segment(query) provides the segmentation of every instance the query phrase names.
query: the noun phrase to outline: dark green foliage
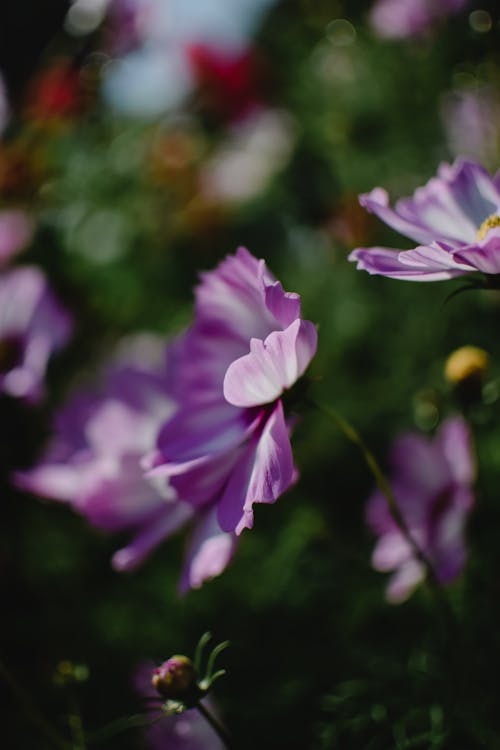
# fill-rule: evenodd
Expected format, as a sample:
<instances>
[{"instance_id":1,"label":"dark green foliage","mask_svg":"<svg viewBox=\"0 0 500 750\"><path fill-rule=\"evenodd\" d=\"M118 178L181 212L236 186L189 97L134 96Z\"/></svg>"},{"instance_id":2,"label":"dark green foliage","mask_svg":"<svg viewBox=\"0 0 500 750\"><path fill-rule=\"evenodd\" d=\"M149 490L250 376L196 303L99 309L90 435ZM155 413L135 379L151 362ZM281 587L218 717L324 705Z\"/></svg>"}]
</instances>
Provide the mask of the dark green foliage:
<instances>
[{"instance_id":1,"label":"dark green foliage","mask_svg":"<svg viewBox=\"0 0 500 750\"><path fill-rule=\"evenodd\" d=\"M432 176L440 159L451 158L438 115L442 94L468 77L477 83L500 80L498 13L492 2L493 30L480 36L471 30L466 11L420 42L395 43L376 40L365 24L369 2L294 1L278 3L259 32L258 44L271 72L265 94L272 105L289 111L297 138L290 160L261 193L236 209L185 217L187 201L174 174L153 180L151 147L159 130L112 119L99 101L75 124L42 134L49 168L32 204L40 219L35 241L25 260L42 265L78 320L73 343L50 366L47 404L34 410L2 400L2 516L0 566L4 661L44 714L68 737L67 718L78 701L86 731L94 731L115 719L137 714L142 709L132 688L133 671L146 659L162 660L173 653L191 653L204 630L233 645L219 658L229 675L215 684L216 701L239 749L310 750L471 750L500 747L498 699L500 588L500 514L499 297L496 291L473 291L445 301L462 282L411 284L359 274L345 258L353 245L337 228L347 214L351 233L362 244L408 245L406 241L354 209L356 194L382 184L397 198ZM492 361L488 398L470 412L478 453L477 506L469 529L470 559L464 576L447 591L458 625L451 638L425 589L396 609L383 601L384 577L370 569L372 544L362 516L373 482L357 450L321 415L307 410L294 432L295 458L302 474L299 483L274 506L258 507L254 530L245 532L233 563L222 577L180 598L176 587L185 540L182 534L165 544L138 571L130 575L113 573L108 560L122 539L97 533L67 508L15 492L8 482L11 470L32 465L49 430L50 414L74 386L93 377L119 336L147 328L172 337L189 322L197 271L209 268L240 244L267 261L286 289L301 293L305 317L318 323L320 346L309 373L315 398L331 404L360 431L383 465L394 436L408 429L432 430L439 420L458 407L442 376L444 360L453 349L468 343L488 349ZM0 742L4 748L51 748L5 685L0 686L7 711ZM54 674L61 659L89 666L89 680L69 687L54 684ZM201 163L224 138L223 126L207 128L199 116L194 134ZM124 750L144 747L139 729L131 729L94 746ZM351 44L338 44L329 24L337 18L348 19L355 33Z\"/></svg>"}]
</instances>

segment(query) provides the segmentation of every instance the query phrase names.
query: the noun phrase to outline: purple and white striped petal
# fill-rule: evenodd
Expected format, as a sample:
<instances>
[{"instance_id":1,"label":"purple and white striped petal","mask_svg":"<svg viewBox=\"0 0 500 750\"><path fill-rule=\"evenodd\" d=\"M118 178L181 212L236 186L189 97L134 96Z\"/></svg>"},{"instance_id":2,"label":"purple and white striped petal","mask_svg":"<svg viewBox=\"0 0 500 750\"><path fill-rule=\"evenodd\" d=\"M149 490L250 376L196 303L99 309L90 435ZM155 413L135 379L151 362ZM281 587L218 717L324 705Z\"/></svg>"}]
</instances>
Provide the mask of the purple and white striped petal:
<instances>
[{"instance_id":1,"label":"purple and white striped petal","mask_svg":"<svg viewBox=\"0 0 500 750\"><path fill-rule=\"evenodd\" d=\"M370 193L359 195L359 204L375 215L385 223L396 231L420 243L426 243L431 242L434 238L433 234L429 230L416 216L409 216L405 217L400 214L398 210L392 209L389 204L389 196L386 190L382 188L374 188Z\"/></svg>"},{"instance_id":2,"label":"purple and white striped petal","mask_svg":"<svg viewBox=\"0 0 500 750\"><path fill-rule=\"evenodd\" d=\"M317 345L317 330L311 322L297 319L284 331L274 331L263 341L256 339L250 340L250 353L230 364L224 379L224 396L229 403L241 407L252 407L273 402L305 372L316 351Z\"/></svg>"},{"instance_id":3,"label":"purple and white striped petal","mask_svg":"<svg viewBox=\"0 0 500 750\"><path fill-rule=\"evenodd\" d=\"M432 247L420 246L412 250L404 251L381 247L365 248L360 248L351 252L348 259L357 263L357 269L366 271L371 275L380 275L390 278L413 281L431 281L446 280L472 272L477 269L464 261L455 260L455 258L437 245Z\"/></svg>"},{"instance_id":4,"label":"purple and white striped petal","mask_svg":"<svg viewBox=\"0 0 500 750\"><path fill-rule=\"evenodd\" d=\"M214 507L203 513L197 522L190 538L188 550L184 563L179 589L183 593L192 588L199 588L206 581L221 574L230 562L236 549L237 539L234 534L222 531L217 520L217 513Z\"/></svg>"},{"instance_id":5,"label":"purple and white striped petal","mask_svg":"<svg viewBox=\"0 0 500 750\"><path fill-rule=\"evenodd\" d=\"M238 248L236 255L226 257L214 271L200 274L201 282L196 291L196 311L198 319L212 326L219 325L226 334L246 344L251 337L264 338L276 327L276 322L267 307L265 299L265 287L277 282L267 269L263 260L257 260L244 248Z\"/></svg>"},{"instance_id":6,"label":"purple and white striped petal","mask_svg":"<svg viewBox=\"0 0 500 750\"><path fill-rule=\"evenodd\" d=\"M453 253L453 260L458 263L469 264L475 269L487 274L500 274L500 229L496 228L489 231L482 242L461 249Z\"/></svg>"},{"instance_id":7,"label":"purple and white striped petal","mask_svg":"<svg viewBox=\"0 0 500 750\"><path fill-rule=\"evenodd\" d=\"M291 448L288 428L285 421L282 404L279 400L272 412L267 418L260 434L256 434L249 443L246 450L234 468L218 504L218 520L223 530L240 534L244 528L251 528L253 524L253 503L272 503L292 485L296 476Z\"/></svg>"}]
</instances>

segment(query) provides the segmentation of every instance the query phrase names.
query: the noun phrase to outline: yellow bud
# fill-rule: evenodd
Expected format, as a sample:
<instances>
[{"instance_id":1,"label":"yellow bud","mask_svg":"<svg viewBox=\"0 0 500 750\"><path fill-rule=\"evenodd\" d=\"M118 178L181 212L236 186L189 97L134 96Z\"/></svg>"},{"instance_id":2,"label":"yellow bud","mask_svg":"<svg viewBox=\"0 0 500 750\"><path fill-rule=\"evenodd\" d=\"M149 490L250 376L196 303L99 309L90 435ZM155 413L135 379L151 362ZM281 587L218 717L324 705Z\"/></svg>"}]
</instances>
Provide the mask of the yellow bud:
<instances>
[{"instance_id":1,"label":"yellow bud","mask_svg":"<svg viewBox=\"0 0 500 750\"><path fill-rule=\"evenodd\" d=\"M445 364L445 377L450 384L455 385L471 379L481 379L488 369L489 363L489 356L487 352L480 348L472 346L463 346L452 353L448 358Z\"/></svg>"}]
</instances>

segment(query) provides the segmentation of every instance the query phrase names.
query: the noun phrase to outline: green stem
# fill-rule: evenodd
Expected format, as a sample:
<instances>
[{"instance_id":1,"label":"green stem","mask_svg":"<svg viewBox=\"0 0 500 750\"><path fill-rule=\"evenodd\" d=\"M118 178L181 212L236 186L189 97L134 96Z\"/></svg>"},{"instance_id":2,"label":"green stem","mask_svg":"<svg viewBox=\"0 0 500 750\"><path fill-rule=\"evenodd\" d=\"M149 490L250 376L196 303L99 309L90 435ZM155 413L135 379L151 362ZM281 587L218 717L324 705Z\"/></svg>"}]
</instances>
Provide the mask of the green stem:
<instances>
[{"instance_id":1,"label":"green stem","mask_svg":"<svg viewBox=\"0 0 500 750\"><path fill-rule=\"evenodd\" d=\"M197 673L201 673L201 661L203 653L205 647L211 639L211 633L207 630L201 637L197 645L194 658L194 666Z\"/></svg>"},{"instance_id":2,"label":"green stem","mask_svg":"<svg viewBox=\"0 0 500 750\"><path fill-rule=\"evenodd\" d=\"M34 726L38 728L41 732L51 744L51 747L61 750L71 750L71 745L52 726L33 702L30 696L16 681L10 673L5 664L0 659L0 675L4 680L19 703L25 711L28 718Z\"/></svg>"},{"instance_id":3,"label":"green stem","mask_svg":"<svg viewBox=\"0 0 500 750\"><path fill-rule=\"evenodd\" d=\"M197 702L196 707L201 714L214 730L229 750L233 747L231 741L231 739L227 731L214 715L200 702Z\"/></svg>"},{"instance_id":4,"label":"green stem","mask_svg":"<svg viewBox=\"0 0 500 750\"><path fill-rule=\"evenodd\" d=\"M359 448L367 465L373 476L380 491L386 499L391 515L419 561L424 565L427 573L427 581L430 589L440 609L447 628L451 631L455 631L455 622L452 610L447 599L443 594L438 577L432 563L413 537L407 524L400 510L390 485L373 454L355 428L348 422L333 408L309 399L309 403L330 419L341 431L349 441Z\"/></svg>"},{"instance_id":5,"label":"green stem","mask_svg":"<svg viewBox=\"0 0 500 750\"><path fill-rule=\"evenodd\" d=\"M87 746L86 745L85 736L81 713L76 699L72 694L70 697L69 704L68 725L72 734L73 750L86 750Z\"/></svg>"}]
</instances>

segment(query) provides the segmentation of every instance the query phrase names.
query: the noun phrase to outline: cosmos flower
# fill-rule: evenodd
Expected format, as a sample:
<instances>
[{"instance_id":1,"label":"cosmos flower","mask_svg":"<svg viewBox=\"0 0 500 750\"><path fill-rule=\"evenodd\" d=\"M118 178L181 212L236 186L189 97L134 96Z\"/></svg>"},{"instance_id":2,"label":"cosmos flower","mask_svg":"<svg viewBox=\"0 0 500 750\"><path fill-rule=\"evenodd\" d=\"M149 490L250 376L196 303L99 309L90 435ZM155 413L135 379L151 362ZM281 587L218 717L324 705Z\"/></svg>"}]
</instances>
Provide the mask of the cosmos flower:
<instances>
[{"instance_id":1,"label":"cosmos flower","mask_svg":"<svg viewBox=\"0 0 500 750\"><path fill-rule=\"evenodd\" d=\"M0 392L15 397L23 398L29 401L38 401L43 394L43 382L48 361L52 353L62 347L68 339L72 328L69 315L54 297L42 272L37 267L24 267L4 272L0 275Z\"/></svg>"},{"instance_id":2,"label":"cosmos flower","mask_svg":"<svg viewBox=\"0 0 500 750\"><path fill-rule=\"evenodd\" d=\"M317 336L314 324L301 318L300 299L297 294L287 293L268 271L263 260L259 261L241 247L235 256L229 256L213 271L202 275L196 294L195 322L175 345L173 372L174 394L180 406L171 419L165 423L159 434L157 451L151 458L151 476L162 477L175 489L178 498L213 516L223 531L237 535L253 525L253 504L272 503L294 482L296 475L289 438L290 426L285 417L281 396L304 373L316 350Z\"/></svg>"},{"instance_id":3,"label":"cosmos flower","mask_svg":"<svg viewBox=\"0 0 500 750\"><path fill-rule=\"evenodd\" d=\"M358 269L393 278L416 281L431 281L447 279L477 271L487 274L500 274L500 176L491 177L483 167L469 160L459 159L452 165L444 163L440 166L437 177L433 178L424 186L416 190L413 197L399 200L391 209L387 192L381 188L374 189L371 193L360 196L360 203L392 228L420 244L412 250L396 250L383 247L359 248L350 253L349 260L357 262Z\"/></svg>"},{"instance_id":4,"label":"cosmos flower","mask_svg":"<svg viewBox=\"0 0 500 750\"><path fill-rule=\"evenodd\" d=\"M113 555L114 568L125 571L139 565L158 544L183 525L190 522L192 529L180 585L181 590L199 586L207 579L221 573L232 558L240 531L253 525L253 503L275 501L296 478L289 437L290 425L285 419L281 396L304 372L315 352L317 340L316 327L300 317L300 300L297 294L286 293L261 262L241 248L235 256L226 258L215 271L204 274L197 290L196 322L169 348L167 359L155 364L137 346L109 370L100 389L77 394L57 416L52 440L41 463L32 470L16 474L17 485L32 492L69 503L94 525L108 531L129 531L134 535L130 544Z\"/></svg>"},{"instance_id":5,"label":"cosmos flower","mask_svg":"<svg viewBox=\"0 0 500 750\"><path fill-rule=\"evenodd\" d=\"M113 558L113 566L120 571L134 569L162 542L176 530L192 520L193 526L187 557L182 576L182 587L199 586L205 580L221 572L220 564L227 564L233 552L233 538L219 529L213 518L202 512L196 515L191 505L176 501L174 492L164 483L156 485L145 478L142 463L143 457L154 448L159 427L175 407L167 388L164 344L156 339L143 335L134 337L124 343L98 385L76 393L55 417L53 436L40 463L31 470L17 473L15 479L18 486L35 494L68 503L94 526L108 532L127 532L132 535L131 543L116 552ZM217 553L215 566L213 560L214 548Z\"/></svg>"},{"instance_id":6,"label":"cosmos flower","mask_svg":"<svg viewBox=\"0 0 500 750\"><path fill-rule=\"evenodd\" d=\"M456 578L464 567L466 556L464 533L466 522L474 503L471 487L475 477L475 465L468 426L461 417L446 420L433 439L417 433L403 434L393 445L391 460L393 471L391 483L394 496L412 537L432 565L439 583L446 584ZM394 571L387 588L386 595L389 602L398 603L409 597L414 589L425 578L425 566L416 557L415 552L392 517L385 497L377 491L370 499L367 509L367 522L378 538L372 560L373 567L379 571Z\"/></svg>"},{"instance_id":7,"label":"cosmos flower","mask_svg":"<svg viewBox=\"0 0 500 750\"><path fill-rule=\"evenodd\" d=\"M419 36L430 30L435 24L449 15L459 12L466 4L467 0L420 0L376 0L370 14L370 24L377 35L383 38L403 38Z\"/></svg>"}]
</instances>

